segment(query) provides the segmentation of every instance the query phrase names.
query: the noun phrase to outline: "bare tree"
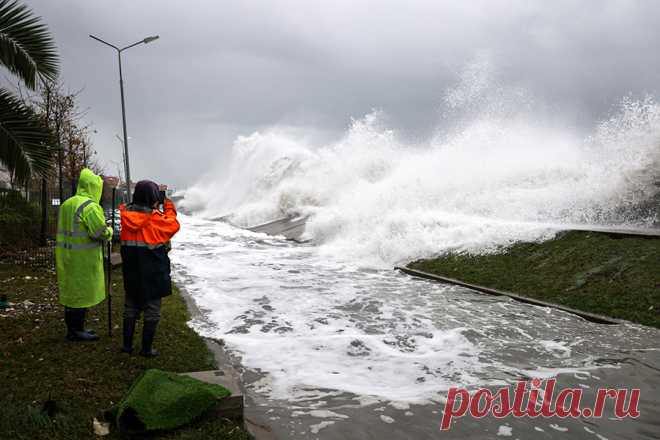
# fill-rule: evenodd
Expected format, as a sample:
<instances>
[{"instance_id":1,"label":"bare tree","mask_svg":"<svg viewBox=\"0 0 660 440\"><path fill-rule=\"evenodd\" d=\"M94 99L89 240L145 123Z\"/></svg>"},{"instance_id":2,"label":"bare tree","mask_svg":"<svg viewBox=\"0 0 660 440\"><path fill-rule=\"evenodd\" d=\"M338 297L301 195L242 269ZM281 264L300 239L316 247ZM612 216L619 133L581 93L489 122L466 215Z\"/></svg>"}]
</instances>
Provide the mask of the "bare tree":
<instances>
[{"instance_id":1,"label":"bare tree","mask_svg":"<svg viewBox=\"0 0 660 440\"><path fill-rule=\"evenodd\" d=\"M57 163L58 189L60 201L65 199L64 182L68 181L71 186L71 194L75 193L77 179L82 168L87 167L98 173L103 171L95 159L96 152L93 148L90 136L91 127L83 121L86 111L81 110L76 102L81 91L64 91L64 86L60 83L51 82L44 85L41 89L41 95L34 101L38 111L46 120L54 135L53 143L57 151Z\"/></svg>"},{"instance_id":2,"label":"bare tree","mask_svg":"<svg viewBox=\"0 0 660 440\"><path fill-rule=\"evenodd\" d=\"M52 143L57 155L52 172L47 176L41 179L33 179L30 185L35 191L40 186L42 211L42 225L41 240L45 243L47 233L48 215L48 192L57 193L61 202L65 199L65 182L69 182L72 196L76 191L77 179L82 168L89 167L97 173L102 171L95 158L96 153L93 148L90 136L90 127L82 121L86 113L80 110L77 104L77 98L80 92L65 91L64 86L58 82L44 82L38 90L38 94L30 96L22 96L27 105L31 106L42 121L50 130L52 134ZM57 186L49 185L48 176L57 176Z\"/></svg>"}]
</instances>

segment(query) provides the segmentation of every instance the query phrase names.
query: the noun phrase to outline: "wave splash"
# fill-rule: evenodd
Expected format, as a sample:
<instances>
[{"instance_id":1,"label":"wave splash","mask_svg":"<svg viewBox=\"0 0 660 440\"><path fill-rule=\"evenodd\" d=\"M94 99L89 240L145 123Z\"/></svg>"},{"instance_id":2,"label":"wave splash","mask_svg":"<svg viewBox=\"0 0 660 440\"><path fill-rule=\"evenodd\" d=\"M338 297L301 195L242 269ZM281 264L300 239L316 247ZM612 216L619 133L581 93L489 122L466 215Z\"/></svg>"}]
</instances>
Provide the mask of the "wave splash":
<instances>
[{"instance_id":1,"label":"wave splash","mask_svg":"<svg viewBox=\"0 0 660 440\"><path fill-rule=\"evenodd\" d=\"M241 225L253 225L284 216L309 215L306 234L319 244L319 251L380 267L448 251L488 252L516 241L550 238L553 233L549 226L570 223L609 225L650 225L657 221L657 213L640 211L637 207L657 193L656 181L660 164L660 106L651 96L640 100L624 98L610 117L597 124L588 136L570 129L539 109L525 90L490 86L489 69L478 65L467 69L460 84L445 95L444 130L421 142L410 143L385 124L386 115L378 109L353 122L343 137L335 143L319 147L277 128L236 138L230 170L221 177L208 176L185 192L184 206L205 218L230 214L232 222Z\"/></svg>"}]
</instances>

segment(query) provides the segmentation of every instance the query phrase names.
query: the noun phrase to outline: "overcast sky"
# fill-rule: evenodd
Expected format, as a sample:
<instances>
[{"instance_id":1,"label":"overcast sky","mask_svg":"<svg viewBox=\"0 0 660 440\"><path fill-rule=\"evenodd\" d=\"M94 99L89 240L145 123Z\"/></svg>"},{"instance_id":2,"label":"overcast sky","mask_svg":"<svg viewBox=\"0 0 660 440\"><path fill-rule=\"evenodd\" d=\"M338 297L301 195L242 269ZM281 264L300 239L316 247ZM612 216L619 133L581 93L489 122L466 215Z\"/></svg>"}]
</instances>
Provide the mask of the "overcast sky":
<instances>
[{"instance_id":1,"label":"overcast sky","mask_svg":"<svg viewBox=\"0 0 660 440\"><path fill-rule=\"evenodd\" d=\"M34 0L27 3L49 26L60 50L63 80L70 90L84 89L79 99L96 131L92 138L103 164L111 171L121 159L120 145L114 134L121 134L121 117L116 53L88 37L90 33L122 47L153 34L161 35L159 40L127 50L123 58L129 140L133 178L149 178L182 186L194 183L197 177L225 159L235 137L278 124L315 130L321 142L341 135L354 117L359 117L376 107L388 113L392 126L408 136L423 136L435 127L445 90L456 82L465 65L482 53L492 60L503 83L521 86L562 112L578 126L587 126L605 114L625 95L657 94L660 82L660 5L655 1L504 1L284 0L278 1Z\"/></svg>"}]
</instances>

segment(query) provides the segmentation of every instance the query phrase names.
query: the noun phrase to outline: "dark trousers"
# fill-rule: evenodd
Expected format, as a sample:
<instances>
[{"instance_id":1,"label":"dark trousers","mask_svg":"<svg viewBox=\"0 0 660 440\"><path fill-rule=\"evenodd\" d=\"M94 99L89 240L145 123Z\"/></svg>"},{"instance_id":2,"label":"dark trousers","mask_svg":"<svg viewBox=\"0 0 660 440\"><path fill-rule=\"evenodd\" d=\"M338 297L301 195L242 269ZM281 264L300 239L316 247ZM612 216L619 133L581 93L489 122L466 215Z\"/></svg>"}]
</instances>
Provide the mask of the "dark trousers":
<instances>
[{"instance_id":1,"label":"dark trousers","mask_svg":"<svg viewBox=\"0 0 660 440\"><path fill-rule=\"evenodd\" d=\"M144 313L144 321L159 321L161 316L161 298L159 298L143 302L142 303L134 300L131 296L125 294L124 317L126 319L139 319L140 315Z\"/></svg>"}]
</instances>

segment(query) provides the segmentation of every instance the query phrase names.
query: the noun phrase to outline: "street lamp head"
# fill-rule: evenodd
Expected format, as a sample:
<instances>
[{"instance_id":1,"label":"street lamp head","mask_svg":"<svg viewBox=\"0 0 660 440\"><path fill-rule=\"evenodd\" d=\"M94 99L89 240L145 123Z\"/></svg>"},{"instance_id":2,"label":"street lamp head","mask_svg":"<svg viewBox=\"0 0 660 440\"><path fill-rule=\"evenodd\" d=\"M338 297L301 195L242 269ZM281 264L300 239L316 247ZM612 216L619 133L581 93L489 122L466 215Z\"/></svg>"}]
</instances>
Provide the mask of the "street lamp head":
<instances>
[{"instance_id":1,"label":"street lamp head","mask_svg":"<svg viewBox=\"0 0 660 440\"><path fill-rule=\"evenodd\" d=\"M146 37L143 41L144 45L145 44L149 43L158 39L160 37L157 35L153 36Z\"/></svg>"}]
</instances>

